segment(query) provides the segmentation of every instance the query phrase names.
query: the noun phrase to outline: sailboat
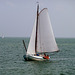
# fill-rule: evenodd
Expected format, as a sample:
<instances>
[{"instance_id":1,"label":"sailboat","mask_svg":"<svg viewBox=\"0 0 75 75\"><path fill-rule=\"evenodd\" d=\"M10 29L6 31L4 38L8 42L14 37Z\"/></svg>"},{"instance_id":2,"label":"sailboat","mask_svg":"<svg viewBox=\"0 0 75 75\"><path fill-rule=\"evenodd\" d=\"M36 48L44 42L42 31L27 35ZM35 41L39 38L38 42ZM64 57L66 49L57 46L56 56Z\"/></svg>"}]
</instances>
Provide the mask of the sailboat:
<instances>
[{"instance_id":1,"label":"sailboat","mask_svg":"<svg viewBox=\"0 0 75 75\"><path fill-rule=\"evenodd\" d=\"M48 60L50 59L50 55L49 58L49 59L44 58L44 54L48 53L53 52L59 51L57 44L55 40L55 39L52 28L49 16L48 11L48 9L47 8L43 8L39 13L39 4L37 4L37 13L35 21L32 32L30 40L28 47L28 48L27 50L24 42L23 40L23 42L26 50L26 54L24 55L24 59L27 60L35 60L39 61Z\"/></svg>"},{"instance_id":2,"label":"sailboat","mask_svg":"<svg viewBox=\"0 0 75 75\"><path fill-rule=\"evenodd\" d=\"M5 37L2 33L0 37L3 39Z\"/></svg>"}]
</instances>

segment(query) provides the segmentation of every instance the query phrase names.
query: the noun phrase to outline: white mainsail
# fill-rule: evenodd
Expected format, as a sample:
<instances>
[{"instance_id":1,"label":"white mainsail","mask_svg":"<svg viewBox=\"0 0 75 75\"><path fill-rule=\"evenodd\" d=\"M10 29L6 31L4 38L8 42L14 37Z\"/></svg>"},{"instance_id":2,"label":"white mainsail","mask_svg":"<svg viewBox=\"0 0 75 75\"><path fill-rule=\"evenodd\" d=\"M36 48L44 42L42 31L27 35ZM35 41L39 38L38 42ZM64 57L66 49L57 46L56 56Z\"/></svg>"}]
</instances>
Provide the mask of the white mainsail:
<instances>
[{"instance_id":1,"label":"white mainsail","mask_svg":"<svg viewBox=\"0 0 75 75\"><path fill-rule=\"evenodd\" d=\"M41 53L42 52L51 52L58 51L58 49L55 39L52 28L49 16L48 11L48 10L49 9L45 8L41 10L39 14L39 18L38 21L39 19L38 30L38 40L37 45L38 43L37 48L38 48L37 51Z\"/></svg>"},{"instance_id":2,"label":"white mainsail","mask_svg":"<svg viewBox=\"0 0 75 75\"><path fill-rule=\"evenodd\" d=\"M38 17L38 24L37 37L37 51L38 53L51 52L58 51L58 49L55 39L52 28L49 16L48 11L48 10L49 9L45 8L41 10ZM35 54L35 44L36 30L36 19L35 22L32 33L29 44L27 52L27 54Z\"/></svg>"}]
</instances>

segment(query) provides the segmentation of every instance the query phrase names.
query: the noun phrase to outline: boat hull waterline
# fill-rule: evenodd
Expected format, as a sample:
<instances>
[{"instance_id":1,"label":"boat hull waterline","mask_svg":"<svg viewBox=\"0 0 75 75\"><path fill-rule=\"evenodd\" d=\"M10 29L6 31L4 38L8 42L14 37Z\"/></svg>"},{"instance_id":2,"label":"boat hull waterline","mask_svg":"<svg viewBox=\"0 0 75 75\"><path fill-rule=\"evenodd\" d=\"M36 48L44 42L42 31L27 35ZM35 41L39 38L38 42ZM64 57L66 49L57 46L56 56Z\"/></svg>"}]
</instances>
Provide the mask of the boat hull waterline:
<instances>
[{"instance_id":1,"label":"boat hull waterline","mask_svg":"<svg viewBox=\"0 0 75 75\"><path fill-rule=\"evenodd\" d=\"M33 56L29 55L25 55L23 56L26 61L41 61L50 60L48 59L44 59L43 57L39 56ZM49 58L50 58L50 57L49 56Z\"/></svg>"}]
</instances>

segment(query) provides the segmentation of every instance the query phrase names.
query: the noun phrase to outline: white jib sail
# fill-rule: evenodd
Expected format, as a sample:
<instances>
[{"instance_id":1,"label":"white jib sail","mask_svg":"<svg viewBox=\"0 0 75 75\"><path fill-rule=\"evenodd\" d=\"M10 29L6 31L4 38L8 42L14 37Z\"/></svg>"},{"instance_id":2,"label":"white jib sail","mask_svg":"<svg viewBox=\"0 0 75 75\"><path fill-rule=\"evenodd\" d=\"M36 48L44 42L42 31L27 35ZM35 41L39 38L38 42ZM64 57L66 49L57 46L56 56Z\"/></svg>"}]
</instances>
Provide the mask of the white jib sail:
<instances>
[{"instance_id":1,"label":"white jib sail","mask_svg":"<svg viewBox=\"0 0 75 75\"><path fill-rule=\"evenodd\" d=\"M37 52L41 52L39 53L44 52L51 52L58 51L58 49L55 39L52 28L49 16L47 8L43 8L45 9L41 10L40 14L39 12L39 17L38 22L39 20L38 27L38 34L37 39L38 37L37 44Z\"/></svg>"},{"instance_id":2,"label":"white jib sail","mask_svg":"<svg viewBox=\"0 0 75 75\"><path fill-rule=\"evenodd\" d=\"M35 54L35 40L36 28L36 18L35 20L34 27L33 28L30 40L27 51L27 54Z\"/></svg>"}]
</instances>

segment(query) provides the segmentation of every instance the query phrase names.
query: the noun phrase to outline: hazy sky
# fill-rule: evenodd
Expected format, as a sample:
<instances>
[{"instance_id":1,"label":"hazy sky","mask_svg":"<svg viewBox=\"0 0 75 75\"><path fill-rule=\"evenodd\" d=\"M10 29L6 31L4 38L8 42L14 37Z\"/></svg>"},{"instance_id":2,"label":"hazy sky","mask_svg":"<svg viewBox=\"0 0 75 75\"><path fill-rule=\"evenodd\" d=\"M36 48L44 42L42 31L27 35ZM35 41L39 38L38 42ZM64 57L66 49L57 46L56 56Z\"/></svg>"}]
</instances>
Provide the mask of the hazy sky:
<instances>
[{"instance_id":1,"label":"hazy sky","mask_svg":"<svg viewBox=\"0 0 75 75\"><path fill-rule=\"evenodd\" d=\"M37 6L36 2L39 1L40 6L40 10L45 7L46 8L48 8L49 14L51 21L51 22L53 29L55 37L73 37L74 39L75 35L75 0L0 0L0 37L2 34L5 35L7 37L26 37L31 35L33 24L34 26L34 21L36 14L36 4Z\"/></svg>"}]
</instances>

